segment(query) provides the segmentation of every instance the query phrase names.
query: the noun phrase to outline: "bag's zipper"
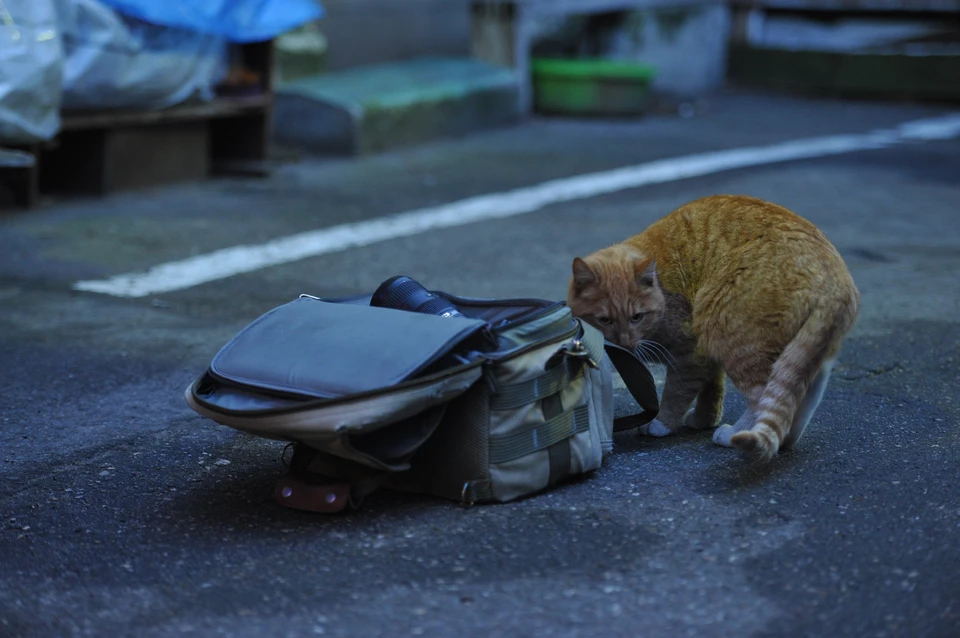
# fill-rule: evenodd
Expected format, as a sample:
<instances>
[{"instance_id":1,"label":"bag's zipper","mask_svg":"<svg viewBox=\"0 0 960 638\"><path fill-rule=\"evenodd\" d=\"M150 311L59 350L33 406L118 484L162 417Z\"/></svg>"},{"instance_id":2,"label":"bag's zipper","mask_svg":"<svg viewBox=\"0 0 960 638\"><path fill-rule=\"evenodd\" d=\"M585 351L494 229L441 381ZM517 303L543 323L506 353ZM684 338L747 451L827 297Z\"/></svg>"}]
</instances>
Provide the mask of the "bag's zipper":
<instances>
[{"instance_id":1,"label":"bag's zipper","mask_svg":"<svg viewBox=\"0 0 960 638\"><path fill-rule=\"evenodd\" d=\"M300 394L295 392L279 390L250 385L227 378L215 372L212 368L208 368L205 374L223 386L235 388L262 395L291 400L306 401L314 400L319 401L326 400L321 397L313 395Z\"/></svg>"},{"instance_id":2,"label":"bag's zipper","mask_svg":"<svg viewBox=\"0 0 960 638\"><path fill-rule=\"evenodd\" d=\"M442 291L431 291L435 294L441 295L458 305L487 308L499 306L524 305L539 306L538 309L518 319L496 326L491 326L494 331L501 331L512 328L535 320L565 306L566 302L552 302L540 299L525 298L488 300L458 297Z\"/></svg>"},{"instance_id":3,"label":"bag's zipper","mask_svg":"<svg viewBox=\"0 0 960 638\"><path fill-rule=\"evenodd\" d=\"M547 341L539 341L533 342L515 349L504 352L498 356L485 356L487 361L496 363L508 360L512 358L540 348L546 347L552 344L565 341L577 335L580 331L580 325L574 320L570 328L561 333L557 338Z\"/></svg>"},{"instance_id":4,"label":"bag's zipper","mask_svg":"<svg viewBox=\"0 0 960 638\"><path fill-rule=\"evenodd\" d=\"M550 341L533 342L519 348L505 352L498 356L492 356L488 353L482 353L477 360L424 377L417 378L384 388L376 389L343 397L325 398L248 385L228 379L208 369L206 374L222 385L257 394L298 401L297 405L249 411L224 409L205 401L194 392L194 398L209 409L224 414L255 416L270 414L280 414L318 407L325 407L365 399L384 394L404 391L421 386L431 385L445 377L456 375L489 363L496 363L520 356L528 352L570 339L581 332L581 325L574 319L569 328ZM536 312L534 316L512 324L512 327L537 318L566 304L560 302ZM300 295L307 298L318 299L309 295ZM472 305L484 305L479 302Z\"/></svg>"},{"instance_id":5,"label":"bag's zipper","mask_svg":"<svg viewBox=\"0 0 960 638\"><path fill-rule=\"evenodd\" d=\"M431 293L438 294L458 305L480 308L517 305L539 306L540 308L523 317L497 326L489 326L489 332L495 335L536 320L566 306L565 301L551 302L547 300L530 298L499 299L493 300L460 297L442 291L436 290ZM518 349L505 352L500 356L490 356L486 353L481 353L483 359L490 361L502 361L514 356L520 355L548 344L569 339L579 331L579 324L574 320L570 328L554 340L546 342L537 342L529 344ZM301 294L299 298L308 298L321 301L325 300L308 294ZM362 296L343 298L343 300L361 298Z\"/></svg>"},{"instance_id":6,"label":"bag's zipper","mask_svg":"<svg viewBox=\"0 0 960 638\"><path fill-rule=\"evenodd\" d=\"M537 319L565 306L565 301L551 302L547 300L530 298L502 299L491 299L463 298L441 291L429 291L438 294L458 305L482 308L517 305L539 306L538 309L519 319L511 321L509 323L490 327L495 331L502 331ZM360 295L348 297L323 299L303 292L298 298L304 298L331 303L348 303L353 300L362 299L366 295Z\"/></svg>"},{"instance_id":7,"label":"bag's zipper","mask_svg":"<svg viewBox=\"0 0 960 638\"><path fill-rule=\"evenodd\" d=\"M423 385L430 385L448 376L454 376L485 364L487 359L479 359L470 363L447 369L431 375L410 380L384 388L375 389L342 397L325 398L252 386L226 379L208 369L206 374L222 385L265 396L289 399L300 401L296 405L260 410L231 410L221 408L204 400L193 393L195 399L210 409L220 413L256 416L263 414L276 414L299 411L305 408L324 407L370 398L378 395L404 391Z\"/></svg>"},{"instance_id":8,"label":"bag's zipper","mask_svg":"<svg viewBox=\"0 0 960 638\"><path fill-rule=\"evenodd\" d=\"M299 401L297 405L284 408L267 409L261 412L276 413L286 411L294 411L317 404L329 405L361 399L397 391L402 391L422 385L429 385L447 376L452 376L489 363L498 363L524 354L533 350L568 340L580 333L580 324L574 320L570 328L550 341L534 342L513 350L503 353L499 356L492 356L488 353L480 353L480 357L475 361L441 371L425 377L420 377L384 388L376 389L343 397L326 398L249 385L226 378L208 368L207 375L222 385L261 395ZM256 415L262 411L228 411L233 413ZM210 408L226 413L227 411L207 404Z\"/></svg>"},{"instance_id":9,"label":"bag's zipper","mask_svg":"<svg viewBox=\"0 0 960 638\"><path fill-rule=\"evenodd\" d=\"M498 363L556 343L560 343L578 335L581 331L580 324L573 320L573 325L554 339L544 342L535 342L505 353L501 356L495 357L484 355L478 360L424 377L415 379L384 388L372 390L347 396L327 399L311 396L251 386L224 378L208 369L207 374L222 385L257 394L300 401L296 405L258 410L229 410L209 403L193 393L194 399L208 408L219 413L249 416L253 417L270 414L283 414L289 412L295 412L316 407L326 407L348 402L370 398L378 395L404 391L422 385L430 385L447 376L453 376L477 367L492 363Z\"/></svg>"}]
</instances>

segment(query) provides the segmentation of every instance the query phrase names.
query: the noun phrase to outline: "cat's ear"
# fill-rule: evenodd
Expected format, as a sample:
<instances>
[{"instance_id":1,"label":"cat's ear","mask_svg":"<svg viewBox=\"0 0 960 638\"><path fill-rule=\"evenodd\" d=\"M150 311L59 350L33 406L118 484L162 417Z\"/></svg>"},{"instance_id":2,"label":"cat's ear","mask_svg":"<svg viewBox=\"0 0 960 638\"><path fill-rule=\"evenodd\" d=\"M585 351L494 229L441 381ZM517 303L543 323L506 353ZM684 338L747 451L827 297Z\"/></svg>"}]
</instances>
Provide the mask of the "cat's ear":
<instances>
[{"instance_id":1,"label":"cat's ear","mask_svg":"<svg viewBox=\"0 0 960 638\"><path fill-rule=\"evenodd\" d=\"M637 261L635 267L636 278L639 285L646 287L653 287L657 281L656 263L654 258L651 257L646 259Z\"/></svg>"},{"instance_id":2,"label":"cat's ear","mask_svg":"<svg viewBox=\"0 0 960 638\"><path fill-rule=\"evenodd\" d=\"M581 290L587 286L595 283L598 279L596 274L586 262L581 257L575 257L572 264L573 279L576 290Z\"/></svg>"}]
</instances>

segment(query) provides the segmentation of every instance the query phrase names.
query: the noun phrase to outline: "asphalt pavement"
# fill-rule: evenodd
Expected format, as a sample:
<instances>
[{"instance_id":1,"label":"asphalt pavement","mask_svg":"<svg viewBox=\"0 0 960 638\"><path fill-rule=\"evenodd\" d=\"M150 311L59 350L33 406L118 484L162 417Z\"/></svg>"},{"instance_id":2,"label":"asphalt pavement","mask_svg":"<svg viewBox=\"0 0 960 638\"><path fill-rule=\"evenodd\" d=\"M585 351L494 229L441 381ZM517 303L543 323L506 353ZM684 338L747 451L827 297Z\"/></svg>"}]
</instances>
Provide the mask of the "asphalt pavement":
<instances>
[{"instance_id":1,"label":"asphalt pavement","mask_svg":"<svg viewBox=\"0 0 960 638\"><path fill-rule=\"evenodd\" d=\"M51 202L38 211L2 213L0 222L0 636L557 636L956 637L960 632L960 139L932 141L717 173L555 205L523 216L434 231L276 266L164 294L128 299L71 290L74 282L139 270L188 256L600 170L699 152L872 130L950 112L947 106L821 100L730 93L708 100L692 118L655 115L638 121L531 120L518 126L361 159L303 159L262 180L223 179L92 199ZM688 200L715 193L749 194L783 204L820 226L844 256L862 293L862 311L818 412L797 448L759 466L711 443L709 433L687 433L662 440L618 433L615 453L593 476L517 502L464 508L441 499L377 492L356 512L329 517L284 509L271 499L284 444L244 435L198 417L183 404L182 392L234 333L263 312L300 295L334 296L367 292L392 274L405 273L432 287L468 296L563 298L571 258L623 239ZM744 402L731 391L724 409L735 418ZM617 392L618 411L631 409L626 394Z\"/></svg>"}]
</instances>

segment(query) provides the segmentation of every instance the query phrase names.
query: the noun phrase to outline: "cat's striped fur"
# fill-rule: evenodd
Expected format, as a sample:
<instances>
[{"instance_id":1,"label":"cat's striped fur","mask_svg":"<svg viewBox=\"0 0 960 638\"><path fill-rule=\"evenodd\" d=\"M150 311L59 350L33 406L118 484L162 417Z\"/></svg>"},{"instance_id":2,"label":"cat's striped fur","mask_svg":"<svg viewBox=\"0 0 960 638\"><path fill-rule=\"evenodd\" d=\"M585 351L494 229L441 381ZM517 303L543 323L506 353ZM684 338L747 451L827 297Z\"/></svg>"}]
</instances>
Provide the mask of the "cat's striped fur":
<instances>
[{"instance_id":1,"label":"cat's striped fur","mask_svg":"<svg viewBox=\"0 0 960 638\"><path fill-rule=\"evenodd\" d=\"M814 225L780 206L754 198L739 196L712 196L688 203L624 242L574 260L567 301L573 313L600 329L610 341L664 360L668 367L660 417L644 430L647 434L666 435L684 426L709 429L720 423L725 373L746 398L749 408L734 425L722 425L713 433L715 442L737 448L764 460L797 441L819 403L842 340L857 318L860 297L849 271L835 248Z\"/></svg>"}]
</instances>

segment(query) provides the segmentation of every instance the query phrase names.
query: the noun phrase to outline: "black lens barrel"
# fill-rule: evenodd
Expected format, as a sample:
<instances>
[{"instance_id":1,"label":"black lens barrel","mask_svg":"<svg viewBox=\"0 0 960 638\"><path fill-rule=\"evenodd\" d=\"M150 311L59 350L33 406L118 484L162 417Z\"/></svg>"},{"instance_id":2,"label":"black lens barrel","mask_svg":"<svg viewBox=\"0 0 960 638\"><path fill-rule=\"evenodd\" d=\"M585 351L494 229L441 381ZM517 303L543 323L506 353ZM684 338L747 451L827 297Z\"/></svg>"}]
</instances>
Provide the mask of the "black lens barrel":
<instances>
[{"instance_id":1,"label":"black lens barrel","mask_svg":"<svg viewBox=\"0 0 960 638\"><path fill-rule=\"evenodd\" d=\"M441 316L462 316L453 304L447 300L432 293L416 281L407 276L396 276L382 283L374 293L370 305L391 308Z\"/></svg>"}]
</instances>

